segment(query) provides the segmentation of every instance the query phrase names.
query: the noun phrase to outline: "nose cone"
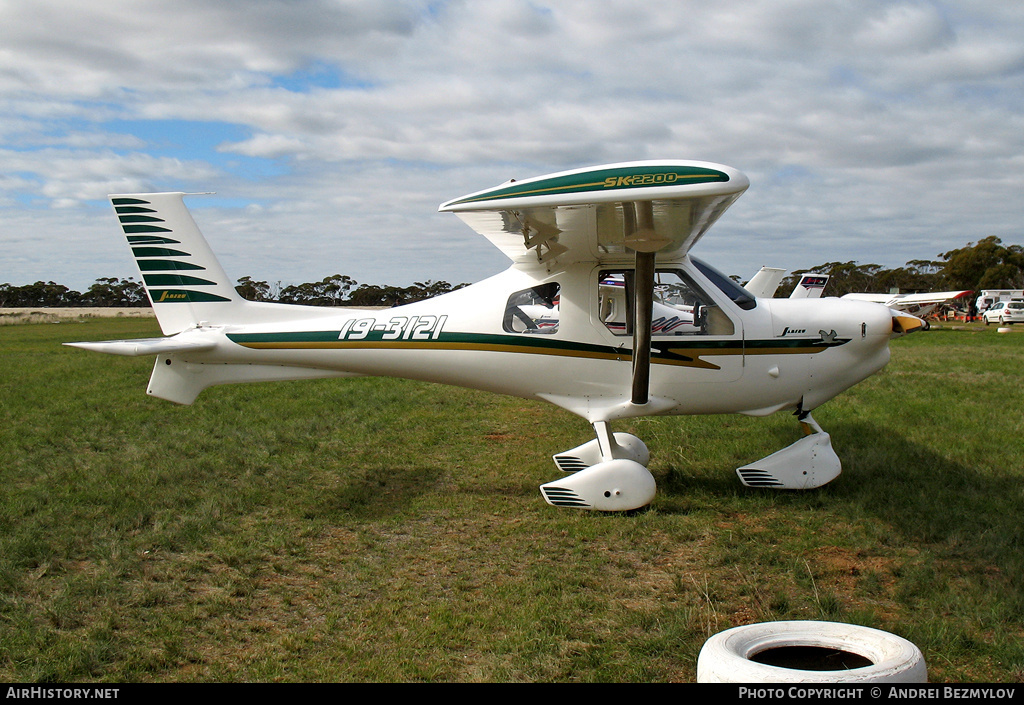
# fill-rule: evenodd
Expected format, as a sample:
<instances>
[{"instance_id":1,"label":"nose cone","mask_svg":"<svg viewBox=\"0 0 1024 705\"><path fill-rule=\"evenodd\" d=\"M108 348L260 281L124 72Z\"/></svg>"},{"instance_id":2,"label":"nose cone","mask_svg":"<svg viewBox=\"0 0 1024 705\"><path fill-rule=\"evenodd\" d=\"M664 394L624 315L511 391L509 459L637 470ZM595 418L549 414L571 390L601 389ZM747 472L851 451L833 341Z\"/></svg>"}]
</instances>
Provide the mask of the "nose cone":
<instances>
[{"instance_id":1,"label":"nose cone","mask_svg":"<svg viewBox=\"0 0 1024 705\"><path fill-rule=\"evenodd\" d=\"M922 319L898 310L890 309L892 320L892 330L890 338L894 339L913 332L929 329L928 323Z\"/></svg>"}]
</instances>

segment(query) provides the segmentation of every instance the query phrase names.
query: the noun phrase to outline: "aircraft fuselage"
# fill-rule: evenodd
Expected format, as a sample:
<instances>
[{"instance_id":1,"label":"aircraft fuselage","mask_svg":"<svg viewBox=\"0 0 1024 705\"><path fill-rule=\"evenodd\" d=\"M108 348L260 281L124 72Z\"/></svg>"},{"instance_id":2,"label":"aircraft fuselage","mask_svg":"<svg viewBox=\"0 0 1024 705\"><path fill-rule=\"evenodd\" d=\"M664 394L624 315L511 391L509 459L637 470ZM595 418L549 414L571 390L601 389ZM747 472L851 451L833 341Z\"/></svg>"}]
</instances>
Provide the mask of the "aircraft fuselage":
<instances>
[{"instance_id":1,"label":"aircraft fuselage","mask_svg":"<svg viewBox=\"0 0 1024 705\"><path fill-rule=\"evenodd\" d=\"M786 408L812 409L882 368L889 359L888 344L892 329L890 311L882 305L834 299L799 300L761 299L743 309L687 260L658 264L658 269L694 286L718 321L697 331L693 326L652 336L651 399L646 405L633 405L623 393L629 387L633 355L628 336L620 335L605 311L611 299L601 294L601 277L626 267L580 265L552 273L530 273L514 268L472 286L425 301L385 310L331 309L260 304L264 318L278 322L201 327L181 335L217 339L212 350L161 356L156 366L191 366L200 377L204 366L228 363L309 371L289 378L340 375L394 376L473 388L551 402L593 422L652 414L740 413L762 415ZM555 290L559 293L549 304L533 304L528 310L548 309L547 322L530 329L511 319L508 302L519 292ZM296 317L299 309L308 310L309 318ZM680 312L694 308L681 303ZM161 396L157 384L150 392Z\"/></svg>"}]
</instances>

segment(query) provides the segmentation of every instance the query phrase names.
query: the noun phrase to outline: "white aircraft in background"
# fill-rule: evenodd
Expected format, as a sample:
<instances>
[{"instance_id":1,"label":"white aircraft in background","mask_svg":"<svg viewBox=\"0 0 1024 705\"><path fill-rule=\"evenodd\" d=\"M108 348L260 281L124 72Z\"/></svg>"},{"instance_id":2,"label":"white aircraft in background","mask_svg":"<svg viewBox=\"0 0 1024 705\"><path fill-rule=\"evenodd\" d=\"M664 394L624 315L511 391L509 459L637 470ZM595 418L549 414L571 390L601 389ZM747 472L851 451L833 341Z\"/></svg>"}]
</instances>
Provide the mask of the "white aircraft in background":
<instances>
[{"instance_id":1,"label":"white aircraft in background","mask_svg":"<svg viewBox=\"0 0 1024 705\"><path fill-rule=\"evenodd\" d=\"M844 295L843 299L873 302L882 304L891 308L923 318L931 314L939 306L951 303L972 293L971 289L960 291L933 292L914 294L903 294L893 293L887 294L865 293L852 293Z\"/></svg>"},{"instance_id":2,"label":"white aircraft in background","mask_svg":"<svg viewBox=\"0 0 1024 705\"><path fill-rule=\"evenodd\" d=\"M743 174L727 166L691 161L645 161L596 166L507 183L443 203L439 210L454 213L501 249L513 262L506 271L474 285L431 299L381 311L313 307L248 301L238 295L187 210L181 193L113 195L111 201L139 268L165 338L73 343L75 347L118 355L156 355L148 394L188 405L207 387L227 383L374 375L394 376L455 385L550 402L587 420L597 438L553 457L565 477L540 486L550 505L609 511L632 510L649 504L656 493L646 445L635 436L610 430L615 421L651 415L742 413L756 417L793 409L808 434L786 449L737 470L742 483L753 487L813 488L832 480L842 469L828 436L811 417L812 410L882 368L889 359L889 340L922 327L923 321L873 302L815 298L761 299L688 252L750 184Z\"/></svg>"},{"instance_id":3,"label":"white aircraft in background","mask_svg":"<svg viewBox=\"0 0 1024 705\"><path fill-rule=\"evenodd\" d=\"M931 313L939 306L951 303L972 293L971 289L959 291L934 292L914 294L901 294L849 293L840 298L873 302L885 305L892 309L911 314L923 318ZM763 267L744 287L759 298L769 298L773 296L783 278L785 269ZM803 275L791 294L791 298L820 298L830 276L825 274L812 274Z\"/></svg>"}]
</instances>

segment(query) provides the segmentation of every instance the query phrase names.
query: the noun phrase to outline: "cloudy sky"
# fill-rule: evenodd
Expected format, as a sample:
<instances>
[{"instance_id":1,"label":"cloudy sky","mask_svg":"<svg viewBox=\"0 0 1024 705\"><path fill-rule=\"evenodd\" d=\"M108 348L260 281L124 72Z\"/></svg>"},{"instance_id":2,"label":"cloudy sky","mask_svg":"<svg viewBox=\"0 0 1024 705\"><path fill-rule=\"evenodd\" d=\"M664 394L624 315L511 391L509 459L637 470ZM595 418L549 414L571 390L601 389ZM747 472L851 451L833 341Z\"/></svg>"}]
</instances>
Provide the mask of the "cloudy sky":
<instances>
[{"instance_id":1,"label":"cloudy sky","mask_svg":"<svg viewBox=\"0 0 1024 705\"><path fill-rule=\"evenodd\" d=\"M437 214L439 202L509 180L590 165L638 159L694 159L725 163L748 174L752 186L694 250L725 271L748 279L762 264L794 269L837 260L900 266L994 234L1007 243L1024 244L1024 3L1001 0L743 0L646 2L592 0L0 0L0 283L23 284L50 279L82 291L100 276L138 277L105 195L143 191L216 192L188 200L195 217L231 276L301 284L340 272L364 283L404 285L428 279L467 283L500 272L508 260L451 214Z\"/></svg>"}]
</instances>

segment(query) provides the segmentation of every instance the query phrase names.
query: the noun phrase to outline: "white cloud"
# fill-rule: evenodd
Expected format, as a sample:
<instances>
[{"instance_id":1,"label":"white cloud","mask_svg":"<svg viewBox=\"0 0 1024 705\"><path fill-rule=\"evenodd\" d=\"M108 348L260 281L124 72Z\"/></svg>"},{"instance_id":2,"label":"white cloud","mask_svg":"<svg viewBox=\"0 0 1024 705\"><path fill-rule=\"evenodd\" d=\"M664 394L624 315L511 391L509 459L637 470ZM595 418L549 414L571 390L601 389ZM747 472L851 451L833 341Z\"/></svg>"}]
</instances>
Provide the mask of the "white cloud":
<instances>
[{"instance_id":1,"label":"white cloud","mask_svg":"<svg viewBox=\"0 0 1024 705\"><path fill-rule=\"evenodd\" d=\"M747 275L763 263L795 268L841 258L901 265L991 234L1019 242L1024 141L1024 12L1005 2L764 0L657 4L606 0L497 0L360 2L352 0L109 0L103 3L0 0L0 153L6 178L0 179L3 238L22 244L32 239L14 228L46 228L55 233L69 217L110 217L92 202L109 192L152 189L217 191L229 206L199 205L212 243L231 263L229 272L273 280L308 280L339 271L360 280L400 283L425 278L472 280L501 268L503 259L460 223L435 213L437 202L508 179L608 161L664 157L718 160L750 173L753 187L700 244L701 252L729 252L737 274ZM82 268L7 247L7 255L34 278L83 277ZM208 126L203 135L159 133L174 124ZM115 274L99 265L91 277Z\"/></svg>"},{"instance_id":2,"label":"white cloud","mask_svg":"<svg viewBox=\"0 0 1024 705\"><path fill-rule=\"evenodd\" d=\"M913 5L894 5L885 9L880 15L867 19L855 37L855 42L868 51L882 52L886 55L935 51L950 46L955 40L955 35L949 23L938 10L937 6L922 4Z\"/></svg>"}]
</instances>

